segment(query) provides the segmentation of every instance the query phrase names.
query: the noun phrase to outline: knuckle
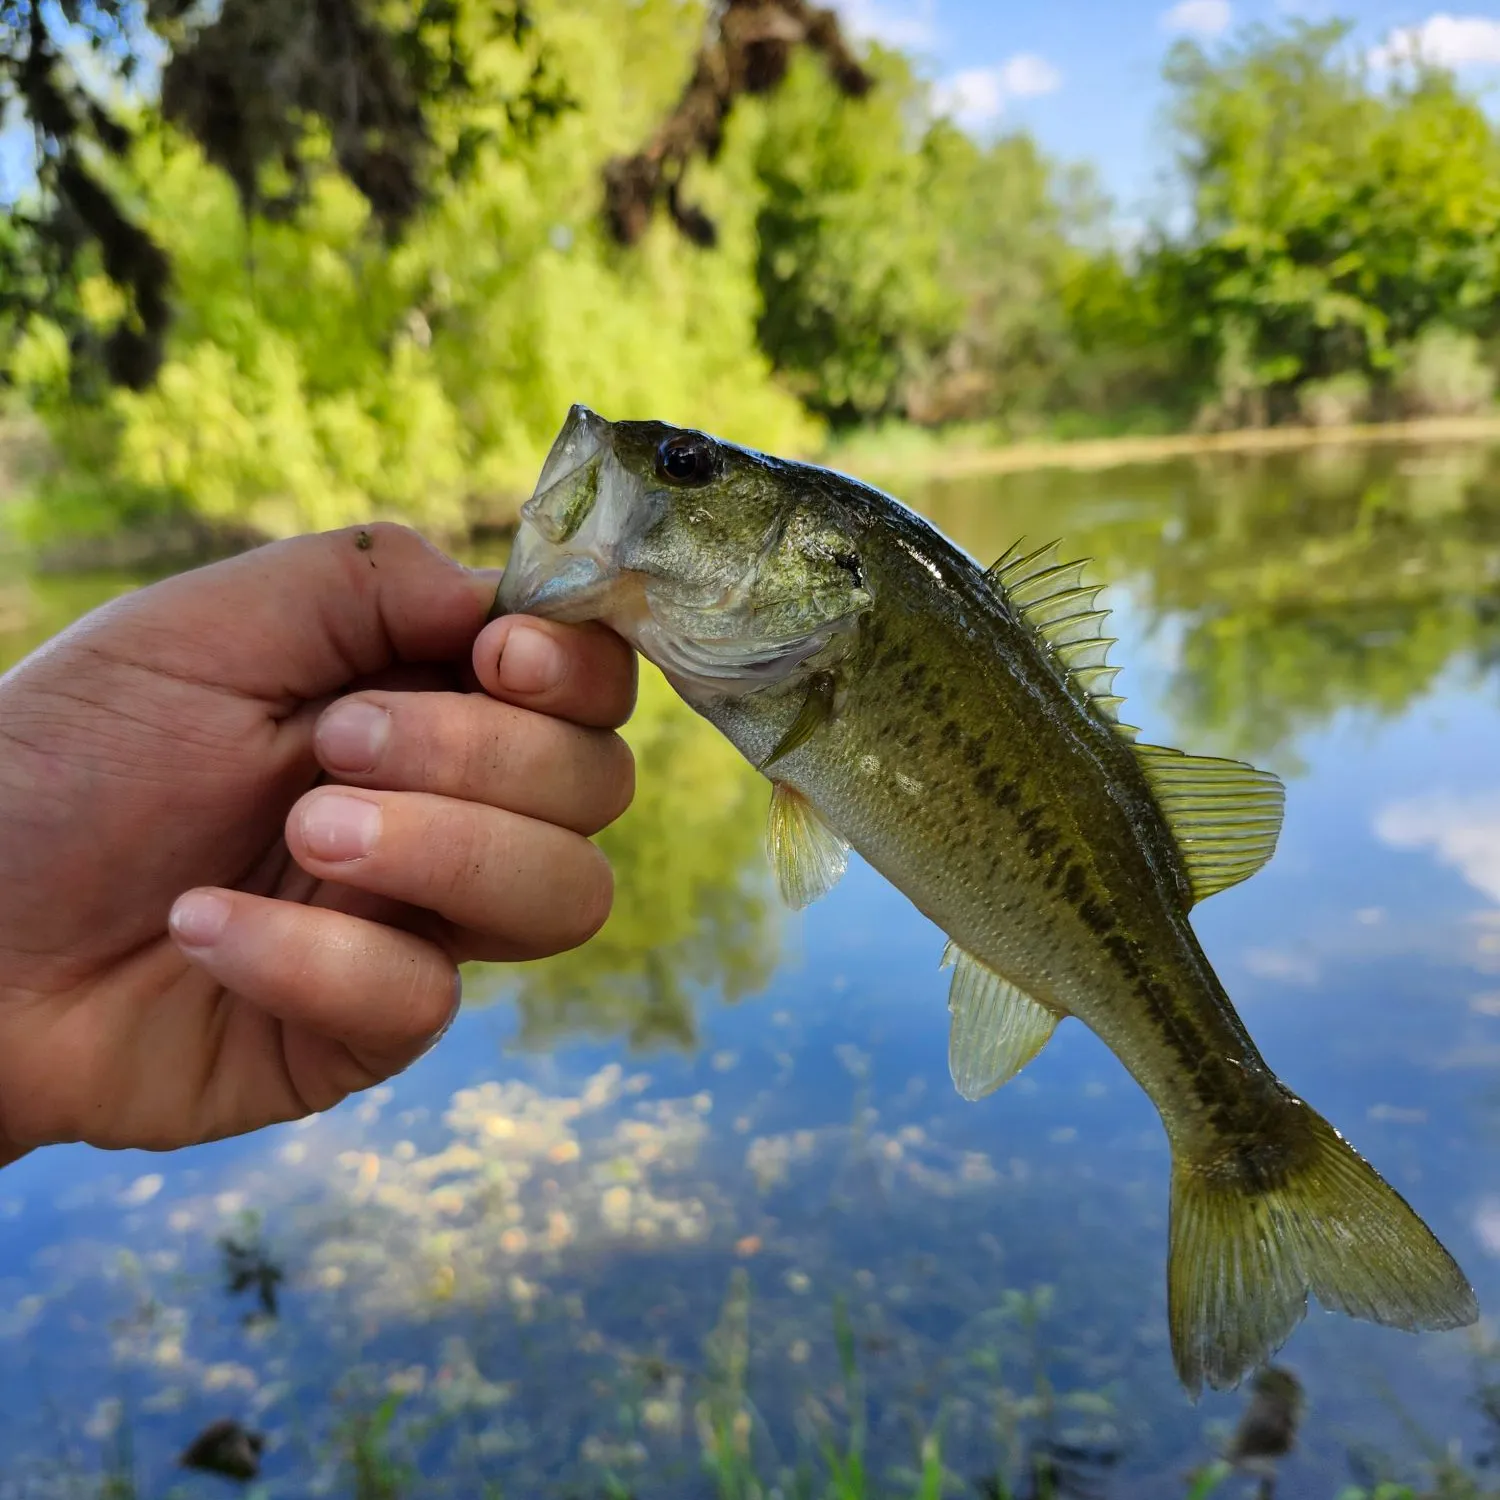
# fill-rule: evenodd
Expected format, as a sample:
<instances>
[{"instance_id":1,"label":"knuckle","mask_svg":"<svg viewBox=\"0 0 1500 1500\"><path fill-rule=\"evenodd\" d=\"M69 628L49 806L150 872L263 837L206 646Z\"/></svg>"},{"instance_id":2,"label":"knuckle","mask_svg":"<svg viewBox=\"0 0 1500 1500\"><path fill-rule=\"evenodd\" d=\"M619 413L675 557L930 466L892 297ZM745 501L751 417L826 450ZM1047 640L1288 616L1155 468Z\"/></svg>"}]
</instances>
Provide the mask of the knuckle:
<instances>
[{"instance_id":1,"label":"knuckle","mask_svg":"<svg viewBox=\"0 0 1500 1500\"><path fill-rule=\"evenodd\" d=\"M402 1049L424 1040L443 1027L452 1013L456 989L453 965L435 949L426 944L409 943L387 956L384 966L382 1013L379 1029L384 1035L382 1047Z\"/></svg>"},{"instance_id":2,"label":"knuckle","mask_svg":"<svg viewBox=\"0 0 1500 1500\"><path fill-rule=\"evenodd\" d=\"M400 742L400 756L414 786L442 796L488 800L484 793L502 772L509 755L511 737L503 723L496 724L463 697L433 694L430 703L421 700L405 705L394 738Z\"/></svg>"},{"instance_id":3,"label":"knuckle","mask_svg":"<svg viewBox=\"0 0 1500 1500\"><path fill-rule=\"evenodd\" d=\"M509 736L502 725L487 724L483 705L457 699L453 712L444 716L439 743L430 748L431 772L447 795L484 798L485 789L502 772L508 753Z\"/></svg>"},{"instance_id":4,"label":"knuckle","mask_svg":"<svg viewBox=\"0 0 1500 1500\"><path fill-rule=\"evenodd\" d=\"M544 785L555 777L557 765L564 759L565 747L558 722L535 712L500 703L488 705L503 712L493 715L496 730L482 737L488 779L493 793L500 796L513 795L519 790Z\"/></svg>"}]
</instances>

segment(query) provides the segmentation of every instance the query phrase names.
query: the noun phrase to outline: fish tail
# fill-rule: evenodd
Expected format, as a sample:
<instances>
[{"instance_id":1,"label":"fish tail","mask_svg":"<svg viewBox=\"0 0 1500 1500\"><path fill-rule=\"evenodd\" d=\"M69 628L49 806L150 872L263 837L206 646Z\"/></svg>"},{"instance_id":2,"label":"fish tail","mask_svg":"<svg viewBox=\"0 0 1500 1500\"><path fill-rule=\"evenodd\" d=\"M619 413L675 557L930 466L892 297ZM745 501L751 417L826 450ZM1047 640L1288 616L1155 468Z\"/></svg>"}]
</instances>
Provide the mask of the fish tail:
<instances>
[{"instance_id":1,"label":"fish tail","mask_svg":"<svg viewBox=\"0 0 1500 1500\"><path fill-rule=\"evenodd\" d=\"M1305 1314L1309 1292L1325 1307L1373 1322L1410 1330L1455 1328L1475 1322L1479 1312L1473 1291L1456 1262L1401 1196L1317 1113L1289 1095L1270 1131L1250 1142L1218 1140L1189 1150L1184 1141L1174 1153L1168 1274L1169 1323L1175 1364L1184 1386L1196 1397L1205 1381L1217 1390L1230 1387L1278 1350Z\"/></svg>"}]
</instances>

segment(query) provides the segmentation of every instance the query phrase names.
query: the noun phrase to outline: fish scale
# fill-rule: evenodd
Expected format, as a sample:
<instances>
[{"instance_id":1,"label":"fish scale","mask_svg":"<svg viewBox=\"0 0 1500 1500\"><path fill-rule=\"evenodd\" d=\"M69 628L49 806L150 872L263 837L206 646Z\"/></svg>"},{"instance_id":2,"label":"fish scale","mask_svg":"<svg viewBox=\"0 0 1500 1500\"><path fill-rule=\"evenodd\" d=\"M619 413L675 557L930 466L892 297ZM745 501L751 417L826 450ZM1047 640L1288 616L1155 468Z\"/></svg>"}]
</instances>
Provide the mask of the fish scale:
<instances>
[{"instance_id":1,"label":"fish scale","mask_svg":"<svg viewBox=\"0 0 1500 1500\"><path fill-rule=\"evenodd\" d=\"M1403 1329L1457 1328L1479 1316L1472 1290L1452 1258L1402 1198L1321 1117L1283 1086L1262 1059L1197 941L1188 916L1194 903L1254 874L1273 854L1284 798L1278 780L1247 765L1134 742L1138 731L1120 722L1103 612L1079 562L1058 562L1054 547L1012 549L986 571L896 500L846 477L656 422L610 422L575 406L528 501L495 608L609 624L661 669L676 690L773 781L767 840L784 897L801 907L828 890L855 849L949 936L950 1071L962 1096L978 1100L1024 1068L1069 1014L1093 1029L1146 1091L1161 1116L1174 1154L1166 1288L1173 1357L1186 1389L1230 1386L1270 1357L1304 1316L1310 1294L1331 1309Z\"/></svg>"},{"instance_id":2,"label":"fish scale","mask_svg":"<svg viewBox=\"0 0 1500 1500\"><path fill-rule=\"evenodd\" d=\"M1176 1132L1191 1131L1200 1116L1222 1128L1236 1110L1259 1118L1277 1084L1223 995L1183 913L1149 863L1138 824L1149 818L1157 861L1176 871L1180 863L1138 770L1105 731L1080 721L1070 698L1034 655L1034 645L978 571L960 555L942 562L951 586L920 616L898 612L865 622L853 650L837 669L838 709L819 737L777 762L773 773L805 796L860 853L965 950L1053 1009L1079 1017L1115 1051ZM778 715L757 699L726 698L703 711L755 764L765 761L796 710L795 685ZM871 525L861 551L876 596L914 589L922 578L906 552ZM1152 953L1151 978L1167 999L1157 1005L1139 991L1143 949ZM1135 935L1119 958L1099 941L1112 928ZM896 773L923 787L920 797L901 791ZM1111 779L1095 773L1108 761ZM948 547L934 535L928 548Z\"/></svg>"}]
</instances>

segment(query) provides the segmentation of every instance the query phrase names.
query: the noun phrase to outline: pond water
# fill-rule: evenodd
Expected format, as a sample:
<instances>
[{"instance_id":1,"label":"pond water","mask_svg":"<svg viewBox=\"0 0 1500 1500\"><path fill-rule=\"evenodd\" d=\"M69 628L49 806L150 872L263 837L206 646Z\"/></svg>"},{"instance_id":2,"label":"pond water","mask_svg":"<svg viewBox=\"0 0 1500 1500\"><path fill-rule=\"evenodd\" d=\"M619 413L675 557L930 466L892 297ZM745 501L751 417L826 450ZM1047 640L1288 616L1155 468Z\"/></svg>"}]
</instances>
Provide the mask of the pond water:
<instances>
[{"instance_id":1,"label":"pond water","mask_svg":"<svg viewBox=\"0 0 1500 1500\"><path fill-rule=\"evenodd\" d=\"M634 809L602 838L617 867L618 910L592 944L547 964L472 972L466 1012L442 1046L398 1080L310 1122L168 1156L53 1148L0 1172L0 1496L102 1493L99 1475L133 1473L141 1496L212 1494L225 1481L178 1470L175 1456L208 1421L231 1416L268 1435L258 1495L676 1496L824 1493L822 1451L863 1443L870 1494L910 1497L939 1454L955 1493L1006 1494L1039 1442L1071 1446L1079 1485L1120 1497L1181 1495L1245 1409L1243 1392L1189 1403L1174 1380L1166 1338L1164 1267L1169 1155L1153 1109L1111 1055L1075 1022L1012 1084L978 1105L959 1101L948 1081L942 935L864 865L801 917L777 909L762 849L766 786L648 671L632 729L641 789ZM905 495L979 557L1058 535L1107 582L1129 719L1152 741L1253 759L1287 781L1286 831L1267 870L1198 908L1194 925L1268 1061L1372 1158L1453 1249L1493 1314L1500 1287L1500 449L1351 449L929 484ZM1491 1376L1488 1330L1414 1338L1314 1312L1281 1355L1307 1390L1308 1413L1280 1493L1331 1497L1358 1475L1415 1473L1434 1452L1477 1461L1487 1440L1477 1396ZM0 666L129 580L19 577L0 590Z\"/></svg>"}]
</instances>

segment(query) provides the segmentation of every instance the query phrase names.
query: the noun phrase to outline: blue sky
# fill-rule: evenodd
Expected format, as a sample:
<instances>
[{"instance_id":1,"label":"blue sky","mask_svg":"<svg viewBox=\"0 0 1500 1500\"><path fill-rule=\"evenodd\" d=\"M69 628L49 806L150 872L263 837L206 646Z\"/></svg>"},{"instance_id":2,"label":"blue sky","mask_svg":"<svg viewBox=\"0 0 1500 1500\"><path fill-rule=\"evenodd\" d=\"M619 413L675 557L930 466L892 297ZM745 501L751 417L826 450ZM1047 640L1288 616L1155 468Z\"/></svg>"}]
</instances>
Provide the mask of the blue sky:
<instances>
[{"instance_id":1,"label":"blue sky","mask_svg":"<svg viewBox=\"0 0 1500 1500\"><path fill-rule=\"evenodd\" d=\"M1491 108L1500 102L1500 2L1479 0L1447 10L1398 0L1073 0L832 0L854 30L918 53L952 109L976 131L1028 127L1055 156L1093 161L1126 220L1143 218L1158 205L1159 174L1169 162L1169 148L1161 132L1161 62L1173 39L1184 34L1212 42L1254 22L1279 23L1294 15L1314 19L1340 17L1356 23L1355 43L1379 58L1418 42L1426 56L1458 68L1465 80L1487 91Z\"/></svg>"}]
</instances>

